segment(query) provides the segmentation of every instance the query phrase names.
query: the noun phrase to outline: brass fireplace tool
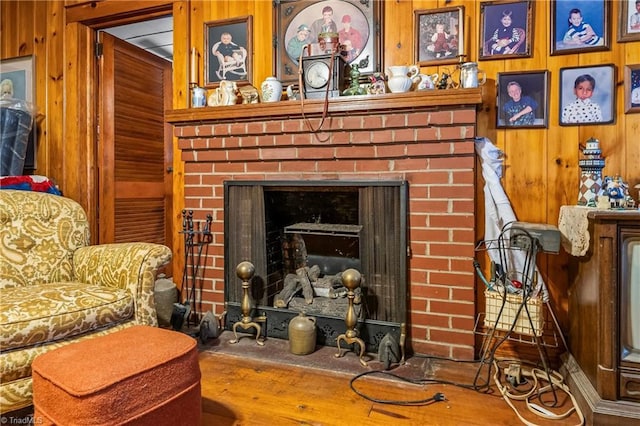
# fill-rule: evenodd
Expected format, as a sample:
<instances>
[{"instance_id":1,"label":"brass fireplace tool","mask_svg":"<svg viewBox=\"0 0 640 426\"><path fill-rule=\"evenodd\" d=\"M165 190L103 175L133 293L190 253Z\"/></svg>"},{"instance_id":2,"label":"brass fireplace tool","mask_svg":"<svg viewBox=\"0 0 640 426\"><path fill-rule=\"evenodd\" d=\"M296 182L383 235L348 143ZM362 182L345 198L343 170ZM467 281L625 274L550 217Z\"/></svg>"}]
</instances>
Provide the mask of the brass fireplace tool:
<instances>
[{"instance_id":1,"label":"brass fireplace tool","mask_svg":"<svg viewBox=\"0 0 640 426\"><path fill-rule=\"evenodd\" d=\"M243 281L242 284L243 295L241 305L242 319L234 324L232 329L236 339L231 340L229 343L233 344L238 342L239 340L237 333L237 329L239 326L244 329L255 328L257 332L256 335L256 343L261 346L264 346L264 339L261 333L262 328L259 322L265 323L267 317L264 315L254 318L251 317L251 303L249 294L250 282L255 272L255 266L251 263L247 261L243 261L237 265L236 272L237 276Z\"/></svg>"},{"instance_id":2,"label":"brass fireplace tool","mask_svg":"<svg viewBox=\"0 0 640 426\"><path fill-rule=\"evenodd\" d=\"M363 358L365 347L364 341L358 337L358 332L356 328L357 320L354 307L353 306L355 296L354 291L356 289L360 286L361 280L361 276L360 272L354 269L346 269L342 275L342 283L348 290L347 294L348 302L348 307L345 319L345 322L347 329L345 333L338 336L336 341L338 349L338 353L334 355L337 358L342 357L344 354L340 346L341 340L344 340L346 345L350 345L357 342L360 346L359 360L362 365L366 367L367 363Z\"/></svg>"}]
</instances>

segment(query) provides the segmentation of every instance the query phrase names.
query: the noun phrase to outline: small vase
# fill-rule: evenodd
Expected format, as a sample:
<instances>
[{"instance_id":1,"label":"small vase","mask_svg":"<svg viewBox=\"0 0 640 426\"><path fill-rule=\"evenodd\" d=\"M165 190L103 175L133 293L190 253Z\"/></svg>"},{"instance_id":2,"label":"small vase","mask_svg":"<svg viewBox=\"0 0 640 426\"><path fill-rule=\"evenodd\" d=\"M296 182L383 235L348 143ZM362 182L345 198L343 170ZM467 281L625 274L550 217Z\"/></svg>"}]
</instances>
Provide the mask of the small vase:
<instances>
[{"instance_id":1,"label":"small vase","mask_svg":"<svg viewBox=\"0 0 640 426\"><path fill-rule=\"evenodd\" d=\"M270 76L272 77L267 77L265 81L261 85L262 98L262 102L277 102L281 100L282 92L282 83L274 77Z\"/></svg>"}]
</instances>

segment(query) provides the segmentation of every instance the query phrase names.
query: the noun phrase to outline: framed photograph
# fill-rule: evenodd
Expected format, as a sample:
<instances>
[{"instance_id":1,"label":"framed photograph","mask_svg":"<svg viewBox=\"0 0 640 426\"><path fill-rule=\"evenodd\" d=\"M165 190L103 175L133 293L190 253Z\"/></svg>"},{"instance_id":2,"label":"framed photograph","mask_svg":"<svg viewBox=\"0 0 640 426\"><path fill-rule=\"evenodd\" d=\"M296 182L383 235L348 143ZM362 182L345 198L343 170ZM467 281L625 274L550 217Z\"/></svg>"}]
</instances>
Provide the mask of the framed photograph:
<instances>
[{"instance_id":1,"label":"framed photograph","mask_svg":"<svg viewBox=\"0 0 640 426\"><path fill-rule=\"evenodd\" d=\"M510 72L498 73L497 78L498 89L497 94L497 119L496 128L548 128L549 71L543 70L541 71L519 72Z\"/></svg>"},{"instance_id":2,"label":"framed photograph","mask_svg":"<svg viewBox=\"0 0 640 426\"><path fill-rule=\"evenodd\" d=\"M516 57L531 57L532 41L531 31L533 24L533 1L493 1L481 3L480 47L479 60L496 59L504 59Z\"/></svg>"},{"instance_id":3,"label":"framed photograph","mask_svg":"<svg viewBox=\"0 0 640 426\"><path fill-rule=\"evenodd\" d=\"M602 51L610 49L609 25L609 16L610 2L606 0L556 0L551 2L551 44L550 55L581 53L587 51Z\"/></svg>"},{"instance_id":4,"label":"framed photograph","mask_svg":"<svg viewBox=\"0 0 640 426\"><path fill-rule=\"evenodd\" d=\"M618 41L621 42L636 41L640 40L640 0L622 0L620 9L620 13L618 27L619 28Z\"/></svg>"},{"instance_id":5,"label":"framed photograph","mask_svg":"<svg viewBox=\"0 0 640 426\"><path fill-rule=\"evenodd\" d=\"M208 88L217 87L222 80L235 81L239 85L250 84L252 77L252 16L205 22L204 27L205 53L204 80L204 87Z\"/></svg>"},{"instance_id":6,"label":"framed photograph","mask_svg":"<svg viewBox=\"0 0 640 426\"><path fill-rule=\"evenodd\" d=\"M458 63L460 56L465 56L464 43L465 38L464 27L464 6L456 7L414 11L415 33L417 38L415 45L415 63L421 66Z\"/></svg>"},{"instance_id":7,"label":"framed photograph","mask_svg":"<svg viewBox=\"0 0 640 426\"><path fill-rule=\"evenodd\" d=\"M625 66L625 78L624 80L625 84L624 88L625 96L625 113L640 113L640 64L634 64Z\"/></svg>"},{"instance_id":8,"label":"framed photograph","mask_svg":"<svg viewBox=\"0 0 640 426\"><path fill-rule=\"evenodd\" d=\"M35 82L34 59L32 55L5 59L0 60L0 99L15 99L25 101L32 105L35 109ZM35 114L28 142L24 166L24 170L36 170L37 125Z\"/></svg>"},{"instance_id":9,"label":"framed photograph","mask_svg":"<svg viewBox=\"0 0 640 426\"><path fill-rule=\"evenodd\" d=\"M560 69L560 112L559 125L605 124L614 122L615 116L615 97L616 67L612 64L596 66L585 66Z\"/></svg>"},{"instance_id":10,"label":"framed photograph","mask_svg":"<svg viewBox=\"0 0 640 426\"><path fill-rule=\"evenodd\" d=\"M330 0L326 1L304 0L274 0L274 26L275 30L274 73L279 80L286 84L297 82L300 56L323 54L319 47L318 34L329 32L338 33L342 56L348 64L356 63L362 75L368 75L382 70L382 52L381 45L382 23L382 0L361 1L357 0Z\"/></svg>"}]
</instances>

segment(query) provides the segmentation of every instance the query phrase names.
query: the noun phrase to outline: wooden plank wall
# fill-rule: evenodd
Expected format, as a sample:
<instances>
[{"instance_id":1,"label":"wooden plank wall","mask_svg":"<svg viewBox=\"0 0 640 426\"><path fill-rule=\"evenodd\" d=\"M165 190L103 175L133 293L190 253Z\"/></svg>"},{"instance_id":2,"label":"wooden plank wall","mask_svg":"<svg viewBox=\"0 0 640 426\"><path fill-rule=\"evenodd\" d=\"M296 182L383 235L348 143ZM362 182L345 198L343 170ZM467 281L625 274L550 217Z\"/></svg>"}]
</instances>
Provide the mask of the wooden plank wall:
<instances>
[{"instance_id":1,"label":"wooden plank wall","mask_svg":"<svg viewBox=\"0 0 640 426\"><path fill-rule=\"evenodd\" d=\"M531 58L480 61L479 66L488 76L477 126L478 135L488 137L506 153L503 184L519 220L556 224L560 205L576 203L579 180L579 145L591 137L599 138L606 161L605 174L621 174L632 186L640 182L640 114L624 114L623 78L625 64L640 64L640 42L617 43L620 1L611 1L611 51L550 56L550 1L536 1L534 9L533 29L533 54ZM36 103L39 113L38 173L55 179L68 196L78 199L88 207L92 185L92 143L81 136L87 133L76 129L76 113L89 105L79 105L75 97L79 90L91 90L78 79L79 72L73 69L90 54L89 46L71 46L65 43L70 33L86 31L86 27L76 23L65 25L66 8L78 8L89 4L108 5L110 12L141 9L146 2L105 0L90 3L82 0L29 2L10 0L0 2L0 59L33 54L36 58ZM273 6L271 1L260 0L246 1L229 0L207 1L174 1L174 108L186 108L189 100L187 84L190 47L196 46L202 56L204 22L248 15L254 16L253 84L257 87L272 71ZM607 125L562 127L558 125L559 73L561 67L609 64L617 65L616 123ZM551 75L548 129L495 129L495 83L498 72L549 70ZM414 63L413 11L461 5L465 7L467 40L467 60L478 60L480 24L480 2L475 0L389 0L384 3L384 24L383 53L385 66ZM564 254L543 257L544 272L552 294L553 302L563 323L566 323L569 256ZM182 196L182 166L179 155L174 155L174 199L179 213ZM429 74L443 71L435 66L421 70ZM478 237L482 238L482 213L478 218ZM482 178L478 176L480 199ZM203 64L201 55L199 66L202 74ZM179 263L174 265L174 270L181 270Z\"/></svg>"}]
</instances>

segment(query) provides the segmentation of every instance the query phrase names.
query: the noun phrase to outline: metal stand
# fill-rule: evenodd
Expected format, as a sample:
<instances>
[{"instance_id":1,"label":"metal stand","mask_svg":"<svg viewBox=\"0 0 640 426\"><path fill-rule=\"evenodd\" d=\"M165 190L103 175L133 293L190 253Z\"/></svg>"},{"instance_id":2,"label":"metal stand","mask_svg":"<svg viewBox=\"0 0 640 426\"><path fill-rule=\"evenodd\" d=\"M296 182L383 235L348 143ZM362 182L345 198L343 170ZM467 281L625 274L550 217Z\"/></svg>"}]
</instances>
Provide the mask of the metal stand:
<instances>
[{"instance_id":1,"label":"metal stand","mask_svg":"<svg viewBox=\"0 0 640 426\"><path fill-rule=\"evenodd\" d=\"M345 333L338 336L337 341L338 353L334 355L337 358L342 357L344 354L340 346L341 339L345 341L345 344L350 345L357 342L360 346L359 360L362 365L366 367L367 363L363 358L365 347L364 341L358 337L358 332L356 328L357 320L353 303L355 297L354 290L360 286L361 280L361 276L360 272L354 269L348 269L342 273L342 280L343 284L348 290L347 296L349 305L345 319L345 322L347 329Z\"/></svg>"},{"instance_id":2,"label":"metal stand","mask_svg":"<svg viewBox=\"0 0 640 426\"><path fill-rule=\"evenodd\" d=\"M267 320L265 315L254 318L251 317L251 303L249 295L250 282L255 272L255 268L253 264L247 261L239 263L236 269L237 276L243 281L242 284L243 295L241 305L242 319L234 324L232 328L235 338L228 343L234 344L238 342L237 328L247 329L254 328L256 329L256 343L261 346L264 346L264 338L261 333L262 327L258 322L264 323Z\"/></svg>"},{"instance_id":3,"label":"metal stand","mask_svg":"<svg viewBox=\"0 0 640 426\"><path fill-rule=\"evenodd\" d=\"M531 343L535 344L542 364L543 373L549 384L544 393L552 393L552 402L541 402L548 407L557 407L561 404L556 393L557 387L557 379L551 375L546 348L542 339L542 330L539 322L534 320L530 311L530 303L532 297L540 297L543 301L547 296L547 289L542 282L538 289L536 266L536 258L539 251L543 251L539 240L526 230L515 227L506 227L497 240L484 242L487 250L498 249L500 265L492 265L492 276L489 282L481 277L489 289L499 289L502 296L502 304L499 309L496 318L484 322L489 329L482 344L480 364L476 375L474 384L478 387L477 382L483 367L488 366L487 380L484 385L488 387L492 368L499 368L495 358L496 352L500 345L513 335L521 332L517 326L523 327L531 331ZM516 262L508 255L513 251L524 251L524 261L519 270L514 270L512 266ZM507 307L509 295L515 295L522 300L515 308L511 305ZM547 302L540 303L540 316L545 305L549 309L555 325L558 326L556 318ZM512 377L507 373L509 381L514 388L518 386L519 378ZM519 366L514 369L519 377ZM506 324L503 315L508 318ZM495 375L499 376L501 372L497 371Z\"/></svg>"},{"instance_id":4,"label":"metal stand","mask_svg":"<svg viewBox=\"0 0 640 426\"><path fill-rule=\"evenodd\" d=\"M184 300L184 304L186 308L185 318L188 326L199 324L200 320L198 317L197 306L197 284L203 277L203 261L207 258L208 246L213 240L211 232L212 215L208 214L204 225L201 230L199 222L194 230L193 213L192 209L191 211L182 210L182 231L179 233L183 234L185 251L184 266L182 280L181 292L186 290L186 296Z\"/></svg>"}]
</instances>

